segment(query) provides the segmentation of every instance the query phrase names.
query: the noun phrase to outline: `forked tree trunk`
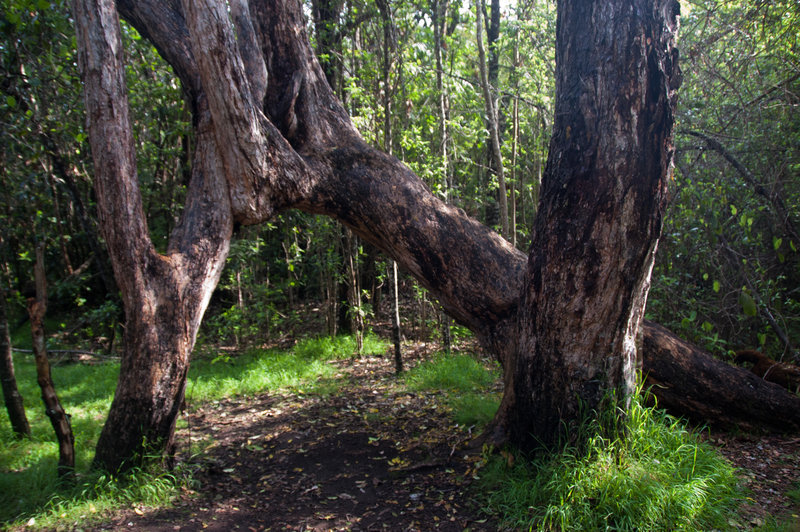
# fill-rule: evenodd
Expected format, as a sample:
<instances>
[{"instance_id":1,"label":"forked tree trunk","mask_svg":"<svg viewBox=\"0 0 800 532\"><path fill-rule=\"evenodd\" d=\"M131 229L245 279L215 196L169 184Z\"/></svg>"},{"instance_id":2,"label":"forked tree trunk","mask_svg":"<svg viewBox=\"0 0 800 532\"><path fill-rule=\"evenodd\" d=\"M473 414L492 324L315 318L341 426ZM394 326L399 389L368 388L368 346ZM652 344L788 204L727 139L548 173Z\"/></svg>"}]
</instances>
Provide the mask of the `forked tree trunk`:
<instances>
[{"instance_id":1,"label":"forked tree trunk","mask_svg":"<svg viewBox=\"0 0 800 532\"><path fill-rule=\"evenodd\" d=\"M672 169L672 131L676 89L679 83L676 48L678 4L676 0L636 0L608 1L558 0L555 123L524 284L518 323L518 346L506 367L506 391L496 426L521 448L551 447L583 431L569 430L599 409L625 409L635 388L638 364L636 339L643 314L666 198L666 185Z\"/></svg>"},{"instance_id":2,"label":"forked tree trunk","mask_svg":"<svg viewBox=\"0 0 800 532\"><path fill-rule=\"evenodd\" d=\"M100 221L124 303L126 322L120 377L109 415L97 445L95 466L114 471L135 465L151 453L160 456L171 449L175 422L183 397L189 357L202 316L211 294L218 281L228 251L232 227L228 190L208 111L196 102L195 115L197 146L184 213L169 242L167 255L159 255L154 249L145 224L135 164L134 144L130 126L117 13L111 0L76 0L73 5L78 37L79 64L84 82L89 135L95 163L95 183Z\"/></svg>"},{"instance_id":3,"label":"forked tree trunk","mask_svg":"<svg viewBox=\"0 0 800 532\"><path fill-rule=\"evenodd\" d=\"M507 435L513 413L518 441L525 441L528 428L552 439L557 415L574 416L575 405L564 393L547 394L546 386L564 385L595 406L604 391L618 388L622 397L629 391L635 360L634 337L639 323L662 205L664 183L670 158L671 96L676 80L673 69L674 4L669 0L560 1L561 116L552 145L544 215L537 223L522 313L518 313L525 274L525 257L500 236L430 194L423 182L399 161L366 145L328 85L306 37L302 4L296 0L239 0L242 16L250 16L260 53L240 53L250 40L239 15L231 18L223 1L117 0L117 4L128 21L157 47L179 77L192 103L198 144L186 208L165 257L154 252L144 225L133 162L115 12L111 0L75 0L75 17L84 79L101 219L128 316L125 352L116 396L98 447L97 464L114 469L144 450L145 439L158 454L169 448L196 329L227 252L233 218L244 224L260 223L289 206L334 217L393 259L433 293L452 317L473 331L511 374L498 429ZM671 350L646 352L674 371L667 383L679 387L693 369L672 359ZM532 423L520 417L525 404L546 405ZM269 72L267 86L261 80L260 56ZM589 9L605 24L583 20ZM575 47L575 38L598 47Z\"/></svg>"}]
</instances>

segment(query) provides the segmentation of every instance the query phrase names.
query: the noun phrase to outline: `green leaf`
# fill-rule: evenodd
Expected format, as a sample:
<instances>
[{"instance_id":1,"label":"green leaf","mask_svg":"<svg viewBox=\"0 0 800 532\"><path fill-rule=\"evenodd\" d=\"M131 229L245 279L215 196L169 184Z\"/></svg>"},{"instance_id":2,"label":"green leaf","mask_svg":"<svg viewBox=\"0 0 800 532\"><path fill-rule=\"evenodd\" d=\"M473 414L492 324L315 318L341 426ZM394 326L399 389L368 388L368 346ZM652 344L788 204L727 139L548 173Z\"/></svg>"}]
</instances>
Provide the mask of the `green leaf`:
<instances>
[{"instance_id":1,"label":"green leaf","mask_svg":"<svg viewBox=\"0 0 800 532\"><path fill-rule=\"evenodd\" d=\"M7 21L15 26L19 26L21 23L21 19L18 13L17 13L13 11L8 11L6 14L6 19Z\"/></svg>"},{"instance_id":2,"label":"green leaf","mask_svg":"<svg viewBox=\"0 0 800 532\"><path fill-rule=\"evenodd\" d=\"M773 237L773 246L776 251L781 247L782 242L782 238Z\"/></svg>"},{"instance_id":3,"label":"green leaf","mask_svg":"<svg viewBox=\"0 0 800 532\"><path fill-rule=\"evenodd\" d=\"M747 316L752 317L756 316L757 312L757 308L756 304L754 300L746 291L742 290L739 296L739 302L742 307L743 313Z\"/></svg>"},{"instance_id":4,"label":"green leaf","mask_svg":"<svg viewBox=\"0 0 800 532\"><path fill-rule=\"evenodd\" d=\"M6 98L6 102L8 106L12 108L16 107L17 103L15 98L13 96L9 95Z\"/></svg>"},{"instance_id":5,"label":"green leaf","mask_svg":"<svg viewBox=\"0 0 800 532\"><path fill-rule=\"evenodd\" d=\"M738 212L738 210L736 206L732 204L731 203L730 208L731 213L734 217Z\"/></svg>"},{"instance_id":6,"label":"green leaf","mask_svg":"<svg viewBox=\"0 0 800 532\"><path fill-rule=\"evenodd\" d=\"M713 288L714 292L718 293L720 291L721 285L719 281L718 280L714 280L713 283Z\"/></svg>"}]
</instances>

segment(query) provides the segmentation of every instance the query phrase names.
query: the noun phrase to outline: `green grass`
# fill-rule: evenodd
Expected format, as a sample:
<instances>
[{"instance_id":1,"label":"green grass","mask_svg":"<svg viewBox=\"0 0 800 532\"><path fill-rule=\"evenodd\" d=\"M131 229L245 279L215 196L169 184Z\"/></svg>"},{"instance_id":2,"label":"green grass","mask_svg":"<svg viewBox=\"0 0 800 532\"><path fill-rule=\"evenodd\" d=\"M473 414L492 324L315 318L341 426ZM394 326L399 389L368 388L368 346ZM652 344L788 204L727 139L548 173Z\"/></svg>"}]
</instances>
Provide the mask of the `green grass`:
<instances>
[{"instance_id":1,"label":"green grass","mask_svg":"<svg viewBox=\"0 0 800 532\"><path fill-rule=\"evenodd\" d=\"M63 406L71 417L75 440L77 483L73 486L59 485L56 475L58 447L50 424L43 411L32 354L16 353L15 364L18 384L32 429L32 439L15 440L6 414L0 415L0 528L11 526L19 527L33 519L36 527L48 528L95 521L110 510L133 504L148 506L165 506L178 489L191 480L185 471L165 472L159 468L137 471L122 480L89 472L95 446L113 396L119 370L119 363L112 362L96 365L73 364L53 367L52 374L56 389ZM299 392L326 394L335 392L338 382L334 377L335 368L326 361L352 356L356 342L350 337L304 339L288 352L252 349L241 355L198 359L192 363L187 386L187 401L195 404L227 397L287 389ZM367 355L385 351L387 344L370 334L365 338L363 354Z\"/></svg>"},{"instance_id":2,"label":"green grass","mask_svg":"<svg viewBox=\"0 0 800 532\"><path fill-rule=\"evenodd\" d=\"M497 394L466 393L468 394L458 395L448 398L448 403L452 410L452 416L455 422L460 425L466 427L476 426L479 433L493 418L500 404L500 396Z\"/></svg>"},{"instance_id":3,"label":"green grass","mask_svg":"<svg viewBox=\"0 0 800 532\"><path fill-rule=\"evenodd\" d=\"M492 390L499 377L499 371L496 366L488 367L486 363L466 355L451 355L439 354L429 361L423 362L406 373L403 380L411 391L421 391L436 390L445 392L446 396L445 402L451 408L454 421L463 426L476 426L481 428L490 422L499 406L500 396Z\"/></svg>"},{"instance_id":4,"label":"green grass","mask_svg":"<svg viewBox=\"0 0 800 532\"><path fill-rule=\"evenodd\" d=\"M332 378L337 369L326 362L332 360L352 357L357 347L352 336L339 336L334 338L324 337L301 340L290 351L251 349L240 355L201 359L194 362L190 368L186 392L187 401L190 405L228 397L251 395L265 391L282 389L314 394L327 395L336 391L336 384ZM366 335L362 355L381 353L386 350L388 343L372 335Z\"/></svg>"},{"instance_id":5,"label":"green grass","mask_svg":"<svg viewBox=\"0 0 800 532\"><path fill-rule=\"evenodd\" d=\"M80 477L77 488L60 486L55 475L58 449L52 427L44 412L37 383L33 355L25 353L16 353L14 357L18 387L23 398L32 433L31 439L15 439L6 415L0 415L0 524L11 521L21 516L42 519L41 512L49 513L53 501L71 498L75 489L84 490L95 481ZM76 468L78 472L87 471L93 457L95 445L112 398L119 370L118 363L105 363L91 366L79 364L53 366L52 376L60 401L70 416L75 442Z\"/></svg>"},{"instance_id":6,"label":"green grass","mask_svg":"<svg viewBox=\"0 0 800 532\"><path fill-rule=\"evenodd\" d=\"M511 468L506 458L490 457L481 473L480 495L487 512L499 516L504 526L514 530L586 530L653 531L730 529L737 518L735 510L743 496L733 468L710 446L702 442L679 421L660 411L644 407L637 398L631 406L627 439L611 439L595 436L582 452L570 447L530 459L518 458Z\"/></svg>"},{"instance_id":7,"label":"green grass","mask_svg":"<svg viewBox=\"0 0 800 532\"><path fill-rule=\"evenodd\" d=\"M406 373L404 379L409 389L414 391L433 390L438 390L463 393L489 389L494 384L498 376L496 372L488 370L483 364L471 356L463 355L450 355L438 354L432 360L423 362Z\"/></svg>"},{"instance_id":8,"label":"green grass","mask_svg":"<svg viewBox=\"0 0 800 532\"><path fill-rule=\"evenodd\" d=\"M733 469L711 447L699 442L681 423L660 412L645 408L636 401L630 411L628 437L623 441L595 437L582 453L568 446L557 453L530 459L519 458L512 468L501 458L489 458L480 473L480 498L487 511L501 518L506 528L516 530L676 530L730 529L740 495ZM157 468L137 472L123 480L86 472L112 396L118 371L118 364L56 366L52 373L63 404L71 415L76 437L78 481L74 487L59 486L55 474L57 447L48 420L43 414L31 355L15 355L20 391L24 395L34 435L31 440L14 440L7 418L0 415L0 525L20 528L30 521L38 528L72 528L97 523L117 507L165 507L181 488L192 486L190 469L167 472ZM334 393L341 382L331 361L352 356L356 346L351 337L305 339L287 351L253 349L239 355L198 358L192 363L186 395L191 404L278 390L321 394ZM412 391L441 391L455 421L461 425L482 427L492 419L500 398L495 386L500 373L495 366L466 355L438 355L408 371L398 383ZM365 342L364 355L386 352L388 344L370 335Z\"/></svg>"}]
</instances>

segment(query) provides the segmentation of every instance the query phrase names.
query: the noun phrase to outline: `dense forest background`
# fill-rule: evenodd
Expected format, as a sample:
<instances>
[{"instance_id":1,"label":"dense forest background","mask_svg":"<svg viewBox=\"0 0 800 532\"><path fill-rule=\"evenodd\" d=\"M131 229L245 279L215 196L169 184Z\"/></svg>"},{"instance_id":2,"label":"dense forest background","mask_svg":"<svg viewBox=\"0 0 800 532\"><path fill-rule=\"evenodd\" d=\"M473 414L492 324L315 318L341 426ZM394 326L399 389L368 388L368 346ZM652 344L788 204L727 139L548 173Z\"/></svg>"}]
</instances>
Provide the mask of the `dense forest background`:
<instances>
[{"instance_id":1,"label":"dense forest background","mask_svg":"<svg viewBox=\"0 0 800 532\"><path fill-rule=\"evenodd\" d=\"M683 76L676 125L676 168L648 306L648 316L724 358L736 349L757 348L777 359L796 360L800 325L800 112L800 4L793 0L751 1L682 1L681 55ZM528 246L553 117L554 85L555 5L547 0L478 4L456 0L312 0L306 7L310 34L329 80L366 140L404 161L442 198L495 229L522 250ZM49 289L50 347L69 346L113 353L118 345L123 318L105 247L98 233L73 29L67 1L4 0L0 28L2 154L0 164L0 277L11 330L26 320L25 299L32 294L35 248L43 247ZM391 263L331 219L290 211L263 225L238 228L223 277L208 309L198 345L245 345L279 341L314 330L332 335L385 326L391 309ZM155 49L128 26L123 27L141 187L151 235L162 252L182 206L192 153L191 118L178 83ZM403 329L405 336L448 338L451 326L434 301L410 278L400 278Z\"/></svg>"}]
</instances>

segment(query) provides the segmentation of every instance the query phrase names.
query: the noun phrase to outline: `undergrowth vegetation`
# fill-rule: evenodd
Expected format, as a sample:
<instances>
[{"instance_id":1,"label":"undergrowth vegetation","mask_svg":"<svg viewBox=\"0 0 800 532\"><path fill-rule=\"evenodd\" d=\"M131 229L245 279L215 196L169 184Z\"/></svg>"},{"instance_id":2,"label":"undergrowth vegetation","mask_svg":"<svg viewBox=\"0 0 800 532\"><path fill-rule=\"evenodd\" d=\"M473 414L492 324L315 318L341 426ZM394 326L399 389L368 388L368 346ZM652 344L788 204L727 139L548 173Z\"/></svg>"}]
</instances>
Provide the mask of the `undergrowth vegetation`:
<instances>
[{"instance_id":1,"label":"undergrowth vegetation","mask_svg":"<svg viewBox=\"0 0 800 532\"><path fill-rule=\"evenodd\" d=\"M486 462L479 485L486 511L500 517L507 528L515 530L723 530L739 528L735 510L743 497L734 468L709 445L703 442L680 421L659 410L644 406L640 396L634 399L627 421L626 437L607 437L598 433L583 450L567 445L554 453L515 460L512 454L490 457Z\"/></svg>"},{"instance_id":2,"label":"undergrowth vegetation","mask_svg":"<svg viewBox=\"0 0 800 532\"><path fill-rule=\"evenodd\" d=\"M119 367L117 361L93 365L80 364L58 365L53 368L53 377L61 401L70 416L75 438L77 482L73 485L59 483L55 473L58 453L58 446L40 401L32 355L17 354L15 362L18 383L32 427L32 439L15 439L5 415L0 424L0 528L12 524L50 528L56 524L93 522L116 508L127 506L166 506L180 488L191 484L191 467L185 464L168 473L156 466L134 472L122 479L90 471L94 448L114 393ZM289 350L251 348L242 354L225 354L212 357L199 357L192 365L187 385L187 403L191 405L224 398L279 390L326 394L335 391L334 368L325 361L351 357L355 351L355 340L347 335L334 338L321 337L302 340ZM366 355L385 351L387 343L373 335L366 335L362 352Z\"/></svg>"},{"instance_id":3,"label":"undergrowth vegetation","mask_svg":"<svg viewBox=\"0 0 800 532\"><path fill-rule=\"evenodd\" d=\"M474 495L485 512L498 517L508 530L700 530L737 528L736 508L743 497L733 468L684 424L635 400L629 415L625 439L595 436L584 450L564 446L559 452L526 458L507 453L486 455ZM197 463L190 458L168 473L155 465L121 479L88 471L94 445L112 396L118 368L116 363L58 366L53 371L63 401L72 417L78 453L78 479L75 485L59 485L55 475L57 447L39 402L31 357L17 356L18 377L35 433L31 440L15 440L5 419L0 427L0 527L49 529L98 523L119 507L142 509L167 506L179 493L193 490L192 472ZM336 392L345 380L331 361L353 357L356 345L352 337L304 339L287 350L252 348L242 353L200 357L193 363L187 387L187 402L190 408L225 398L277 391L325 395ZM397 390L437 395L456 423L480 432L492 418L500 402L499 370L493 362L466 354L436 355L419 363L394 382ZM365 341L364 355L386 354L389 344L370 334Z\"/></svg>"}]
</instances>

